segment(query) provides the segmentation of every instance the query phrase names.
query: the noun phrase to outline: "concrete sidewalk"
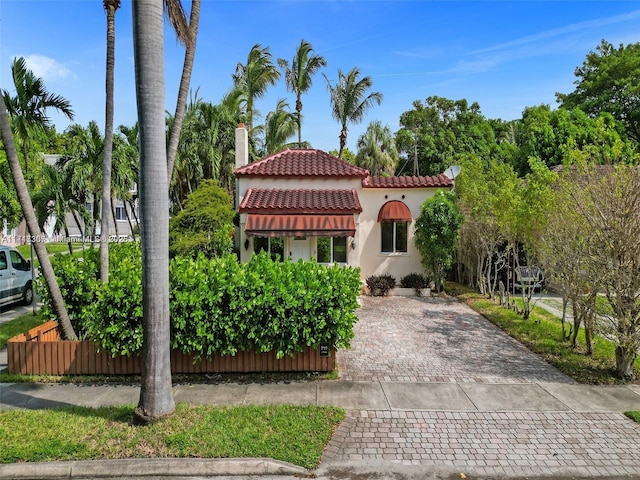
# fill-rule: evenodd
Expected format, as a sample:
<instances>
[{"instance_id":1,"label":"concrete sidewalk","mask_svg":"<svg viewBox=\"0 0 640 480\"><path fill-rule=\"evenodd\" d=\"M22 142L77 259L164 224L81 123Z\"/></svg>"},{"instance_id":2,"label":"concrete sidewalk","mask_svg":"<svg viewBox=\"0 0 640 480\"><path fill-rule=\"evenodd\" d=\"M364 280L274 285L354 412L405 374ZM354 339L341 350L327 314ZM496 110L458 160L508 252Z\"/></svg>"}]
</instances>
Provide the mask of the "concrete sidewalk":
<instances>
[{"instance_id":1,"label":"concrete sidewalk","mask_svg":"<svg viewBox=\"0 0 640 480\"><path fill-rule=\"evenodd\" d=\"M193 404L220 405L254 405L277 404L318 405L340 406L348 410L401 411L492 412L555 412L578 413L617 413L640 409L640 386L596 386L558 383L520 384L435 383L368 381L338 381L325 380L304 382L249 384L231 383L175 385L174 390L175 401ZM0 384L0 409L39 409L72 406L96 407L137 403L139 396L139 386L124 385L42 384Z\"/></svg>"}]
</instances>

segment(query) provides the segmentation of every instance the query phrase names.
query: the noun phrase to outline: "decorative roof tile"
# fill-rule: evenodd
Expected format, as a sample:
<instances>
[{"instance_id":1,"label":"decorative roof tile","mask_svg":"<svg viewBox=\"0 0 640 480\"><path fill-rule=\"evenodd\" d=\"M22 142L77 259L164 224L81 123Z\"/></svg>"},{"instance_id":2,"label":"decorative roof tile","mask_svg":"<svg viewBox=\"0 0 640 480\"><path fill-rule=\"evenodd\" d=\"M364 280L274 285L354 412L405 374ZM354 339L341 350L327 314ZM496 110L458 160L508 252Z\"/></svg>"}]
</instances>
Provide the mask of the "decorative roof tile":
<instances>
[{"instance_id":1,"label":"decorative roof tile","mask_svg":"<svg viewBox=\"0 0 640 480\"><path fill-rule=\"evenodd\" d=\"M364 188L424 188L453 187L453 181L442 174L437 176L401 176L387 177L379 176L367 177L362 180L362 184Z\"/></svg>"},{"instance_id":2,"label":"decorative roof tile","mask_svg":"<svg viewBox=\"0 0 640 480\"><path fill-rule=\"evenodd\" d=\"M368 176L368 170L356 166L320 150L314 149L303 149L297 150L286 149L234 170L236 176L250 176L307 177L311 176L320 177L357 177L364 178Z\"/></svg>"},{"instance_id":3,"label":"decorative roof tile","mask_svg":"<svg viewBox=\"0 0 640 480\"><path fill-rule=\"evenodd\" d=\"M362 209L355 189L351 190L342 189L330 190L295 189L271 189L249 188L246 193L239 207L239 213L302 213L311 214L334 213L360 213Z\"/></svg>"}]
</instances>

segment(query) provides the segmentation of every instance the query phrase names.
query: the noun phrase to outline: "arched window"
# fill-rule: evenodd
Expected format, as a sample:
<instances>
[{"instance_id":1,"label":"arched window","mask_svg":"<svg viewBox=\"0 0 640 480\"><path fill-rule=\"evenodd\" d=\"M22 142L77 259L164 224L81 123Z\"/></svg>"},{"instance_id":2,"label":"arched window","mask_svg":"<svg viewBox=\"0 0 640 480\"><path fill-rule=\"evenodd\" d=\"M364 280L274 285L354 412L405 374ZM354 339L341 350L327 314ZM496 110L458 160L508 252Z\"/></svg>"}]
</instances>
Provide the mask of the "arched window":
<instances>
[{"instance_id":1,"label":"arched window","mask_svg":"<svg viewBox=\"0 0 640 480\"><path fill-rule=\"evenodd\" d=\"M408 250L408 225L412 220L411 213L408 207L401 201L394 200L385 203L380 210L378 216L378 220L381 224L381 253L406 253Z\"/></svg>"}]
</instances>

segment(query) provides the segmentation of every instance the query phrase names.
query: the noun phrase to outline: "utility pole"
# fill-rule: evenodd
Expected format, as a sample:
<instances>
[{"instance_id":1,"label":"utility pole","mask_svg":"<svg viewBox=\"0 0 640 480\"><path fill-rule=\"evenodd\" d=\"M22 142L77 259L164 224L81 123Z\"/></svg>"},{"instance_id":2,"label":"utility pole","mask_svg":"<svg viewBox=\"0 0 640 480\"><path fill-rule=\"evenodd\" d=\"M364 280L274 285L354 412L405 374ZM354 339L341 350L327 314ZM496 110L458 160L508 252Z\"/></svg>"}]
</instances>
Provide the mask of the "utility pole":
<instances>
[{"instance_id":1,"label":"utility pole","mask_svg":"<svg viewBox=\"0 0 640 480\"><path fill-rule=\"evenodd\" d=\"M413 175L415 176L419 176L419 170L417 154L417 127L414 127L414 158Z\"/></svg>"}]
</instances>

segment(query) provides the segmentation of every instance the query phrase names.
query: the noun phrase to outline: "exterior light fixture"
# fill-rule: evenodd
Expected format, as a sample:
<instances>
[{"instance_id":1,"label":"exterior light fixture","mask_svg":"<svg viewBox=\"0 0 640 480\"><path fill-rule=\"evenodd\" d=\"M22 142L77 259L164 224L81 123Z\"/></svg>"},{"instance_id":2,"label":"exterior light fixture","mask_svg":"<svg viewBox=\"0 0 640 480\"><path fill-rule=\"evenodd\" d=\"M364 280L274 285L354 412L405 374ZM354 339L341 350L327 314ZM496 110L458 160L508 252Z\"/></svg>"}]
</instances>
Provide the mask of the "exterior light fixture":
<instances>
[{"instance_id":1,"label":"exterior light fixture","mask_svg":"<svg viewBox=\"0 0 640 480\"><path fill-rule=\"evenodd\" d=\"M248 250L249 246L249 242L250 244L248 237L246 240L245 238L244 246L245 250Z\"/></svg>"},{"instance_id":2,"label":"exterior light fixture","mask_svg":"<svg viewBox=\"0 0 640 480\"><path fill-rule=\"evenodd\" d=\"M351 243L351 246L352 250L355 250L357 245L355 239L353 239Z\"/></svg>"}]
</instances>

